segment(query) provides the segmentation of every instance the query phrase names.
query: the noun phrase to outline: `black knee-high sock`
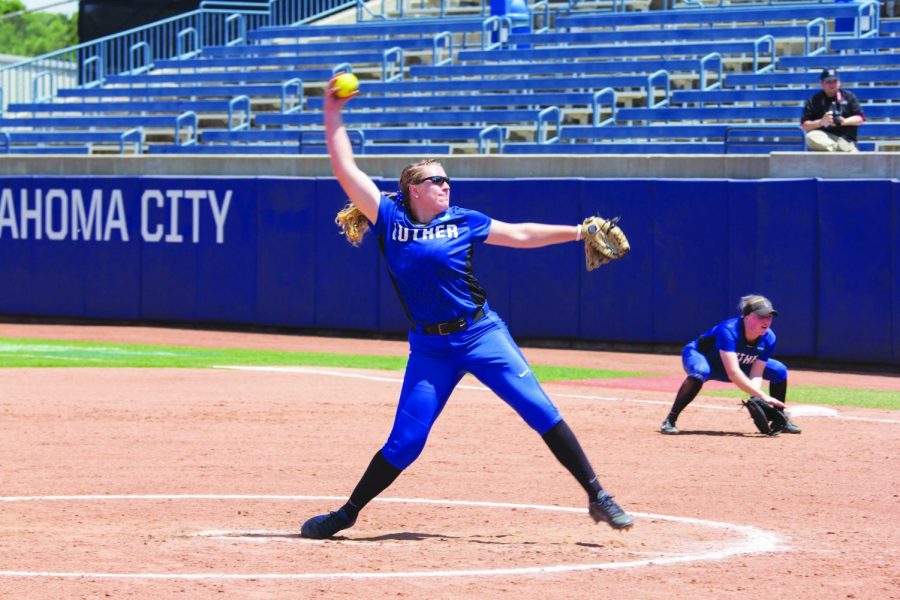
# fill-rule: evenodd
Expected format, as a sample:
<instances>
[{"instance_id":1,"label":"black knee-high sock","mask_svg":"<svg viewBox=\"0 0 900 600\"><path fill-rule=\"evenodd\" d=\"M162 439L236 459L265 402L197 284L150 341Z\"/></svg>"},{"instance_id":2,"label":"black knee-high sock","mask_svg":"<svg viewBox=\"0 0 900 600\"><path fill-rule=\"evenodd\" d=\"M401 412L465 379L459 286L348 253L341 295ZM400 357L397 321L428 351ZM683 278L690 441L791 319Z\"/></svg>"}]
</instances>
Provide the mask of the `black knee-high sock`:
<instances>
[{"instance_id":1,"label":"black knee-high sock","mask_svg":"<svg viewBox=\"0 0 900 600\"><path fill-rule=\"evenodd\" d=\"M551 450L554 455L576 479L592 499L596 498L602 488L588 459L574 434L565 421L561 421L543 434L542 438Z\"/></svg>"},{"instance_id":2,"label":"black knee-high sock","mask_svg":"<svg viewBox=\"0 0 900 600\"><path fill-rule=\"evenodd\" d=\"M677 393L676 398L670 411L668 417L669 422L674 425L679 415L695 398L703 386L703 382L697 378L691 377L687 377L681 385Z\"/></svg>"},{"instance_id":3,"label":"black knee-high sock","mask_svg":"<svg viewBox=\"0 0 900 600\"><path fill-rule=\"evenodd\" d=\"M769 386L769 394L773 397L784 403L786 402L787 388L787 380L780 382L771 382Z\"/></svg>"},{"instance_id":4,"label":"black knee-high sock","mask_svg":"<svg viewBox=\"0 0 900 600\"><path fill-rule=\"evenodd\" d=\"M363 507L393 483L402 471L388 462L379 450L374 456L365 472L352 493L347 503L342 507L351 518L355 518Z\"/></svg>"}]
</instances>

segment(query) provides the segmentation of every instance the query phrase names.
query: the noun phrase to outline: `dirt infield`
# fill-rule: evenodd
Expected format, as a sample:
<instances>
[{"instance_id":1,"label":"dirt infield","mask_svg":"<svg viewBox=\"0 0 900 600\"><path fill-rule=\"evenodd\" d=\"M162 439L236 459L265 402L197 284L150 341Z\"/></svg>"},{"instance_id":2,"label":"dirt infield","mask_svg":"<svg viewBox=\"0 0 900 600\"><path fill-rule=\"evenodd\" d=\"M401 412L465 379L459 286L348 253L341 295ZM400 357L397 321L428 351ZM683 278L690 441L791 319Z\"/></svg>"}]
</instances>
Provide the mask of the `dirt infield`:
<instances>
[{"instance_id":1,"label":"dirt infield","mask_svg":"<svg viewBox=\"0 0 900 600\"><path fill-rule=\"evenodd\" d=\"M680 437L657 433L680 377L678 357L525 348L531 362L651 372L658 378L554 383L545 386L592 457L602 482L635 517L635 529L621 535L587 518L582 492L540 441L507 406L468 377L451 399L420 459L338 539L320 542L300 539L296 532L306 516L338 507L390 429L401 373L331 369L0 369L0 598L182 597L187 598L743 598L900 598L900 413L842 407L836 416L797 416L803 435L762 438L732 399L701 397L679 419ZM146 328L0 325L0 337L27 337L404 355L406 343ZM792 371L793 383L857 386L900 391L900 377Z\"/></svg>"}]
</instances>

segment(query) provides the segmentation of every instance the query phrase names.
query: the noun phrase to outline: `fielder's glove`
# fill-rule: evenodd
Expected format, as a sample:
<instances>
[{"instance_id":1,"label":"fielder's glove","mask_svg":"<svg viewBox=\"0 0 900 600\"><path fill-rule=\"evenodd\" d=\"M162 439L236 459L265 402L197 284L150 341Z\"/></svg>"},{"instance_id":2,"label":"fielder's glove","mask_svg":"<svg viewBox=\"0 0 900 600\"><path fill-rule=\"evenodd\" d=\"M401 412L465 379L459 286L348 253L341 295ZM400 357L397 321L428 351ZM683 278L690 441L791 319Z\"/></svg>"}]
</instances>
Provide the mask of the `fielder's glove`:
<instances>
[{"instance_id":1,"label":"fielder's glove","mask_svg":"<svg viewBox=\"0 0 900 600\"><path fill-rule=\"evenodd\" d=\"M586 270L592 271L612 261L623 257L630 249L630 245L623 231L617 225L618 217L608 220L598 216L593 216L585 219L581 227L581 233L585 246Z\"/></svg>"},{"instance_id":2,"label":"fielder's glove","mask_svg":"<svg viewBox=\"0 0 900 600\"><path fill-rule=\"evenodd\" d=\"M778 435L785 427L787 423L787 418L782 410L772 406L760 398L756 397L751 397L747 400L741 402L747 409L757 428L761 433L771 436Z\"/></svg>"}]
</instances>

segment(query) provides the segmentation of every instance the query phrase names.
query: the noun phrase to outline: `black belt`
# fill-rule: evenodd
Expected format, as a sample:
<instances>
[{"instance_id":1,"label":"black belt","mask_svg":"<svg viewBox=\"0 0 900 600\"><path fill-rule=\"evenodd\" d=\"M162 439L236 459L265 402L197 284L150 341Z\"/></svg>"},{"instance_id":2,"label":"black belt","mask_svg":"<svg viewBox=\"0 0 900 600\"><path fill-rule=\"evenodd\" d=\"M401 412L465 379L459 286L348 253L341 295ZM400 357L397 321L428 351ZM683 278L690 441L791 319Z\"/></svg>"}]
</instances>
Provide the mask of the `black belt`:
<instances>
[{"instance_id":1,"label":"black belt","mask_svg":"<svg viewBox=\"0 0 900 600\"><path fill-rule=\"evenodd\" d=\"M453 320L437 324L420 326L419 328L422 333L433 335L437 334L442 335L446 335L466 329L469 325L474 324L486 315L482 305L469 317L464 316Z\"/></svg>"}]
</instances>

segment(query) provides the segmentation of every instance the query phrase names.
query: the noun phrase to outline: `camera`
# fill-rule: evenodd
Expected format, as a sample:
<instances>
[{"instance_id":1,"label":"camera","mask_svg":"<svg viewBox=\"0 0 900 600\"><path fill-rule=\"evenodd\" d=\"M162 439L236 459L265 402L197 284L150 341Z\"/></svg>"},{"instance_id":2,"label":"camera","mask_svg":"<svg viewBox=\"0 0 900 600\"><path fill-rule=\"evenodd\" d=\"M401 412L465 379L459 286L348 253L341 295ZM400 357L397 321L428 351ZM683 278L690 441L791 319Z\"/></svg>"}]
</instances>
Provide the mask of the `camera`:
<instances>
[{"instance_id":1,"label":"camera","mask_svg":"<svg viewBox=\"0 0 900 600\"><path fill-rule=\"evenodd\" d=\"M842 119L840 106L835 102L833 102L830 109L834 125L839 127L843 119Z\"/></svg>"}]
</instances>

